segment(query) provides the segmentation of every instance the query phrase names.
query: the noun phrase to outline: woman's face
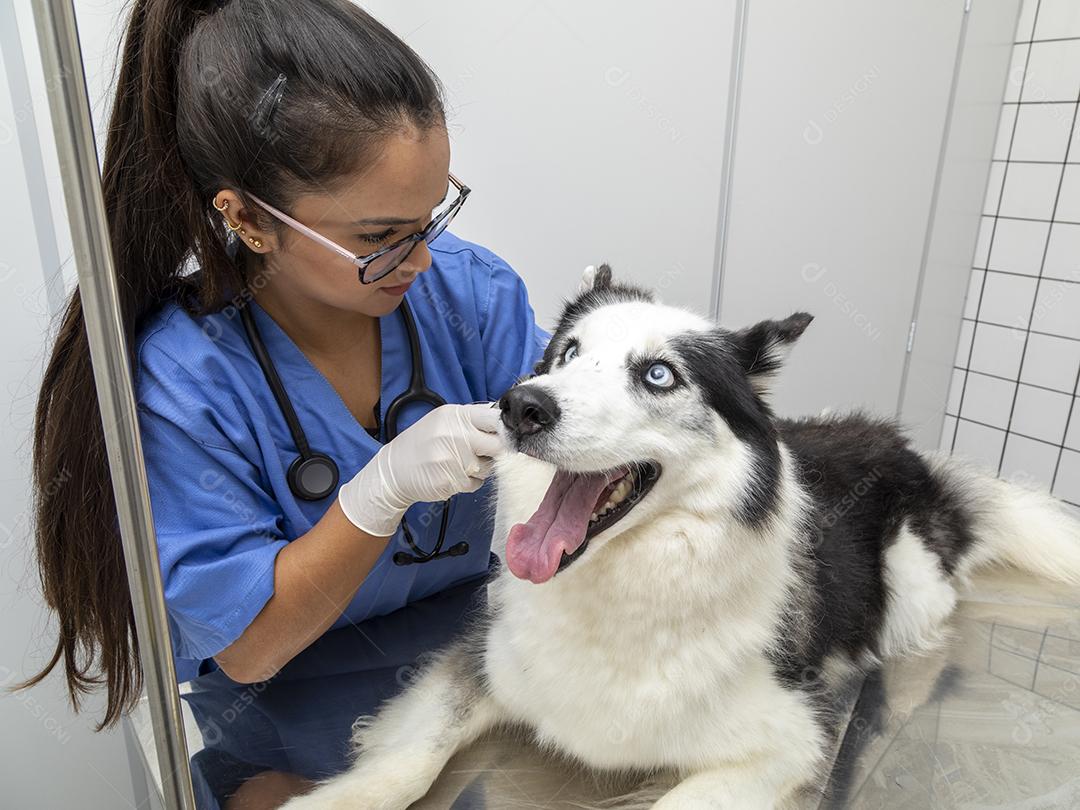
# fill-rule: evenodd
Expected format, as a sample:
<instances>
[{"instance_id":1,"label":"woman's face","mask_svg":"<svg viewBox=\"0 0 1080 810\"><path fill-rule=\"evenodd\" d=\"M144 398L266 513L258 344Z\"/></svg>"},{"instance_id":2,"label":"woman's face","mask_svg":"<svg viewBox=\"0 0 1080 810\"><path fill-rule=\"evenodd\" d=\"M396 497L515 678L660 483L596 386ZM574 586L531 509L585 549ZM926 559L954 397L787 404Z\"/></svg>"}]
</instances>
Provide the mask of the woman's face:
<instances>
[{"instance_id":1,"label":"woman's face","mask_svg":"<svg viewBox=\"0 0 1080 810\"><path fill-rule=\"evenodd\" d=\"M431 221L432 211L449 195L457 194L448 181L450 150L446 129L437 126L423 132L414 129L388 137L374 162L361 171L347 175L331 187L298 197L286 213L353 253L364 256L421 229ZM262 236L265 267L262 282L276 287L275 293L295 300L295 295L316 300L328 306L378 317L392 311L401 300L405 286L431 265L431 255L424 241L416 244L407 258L389 274L370 284L360 284L357 267L340 255L283 223L277 235Z\"/></svg>"}]
</instances>

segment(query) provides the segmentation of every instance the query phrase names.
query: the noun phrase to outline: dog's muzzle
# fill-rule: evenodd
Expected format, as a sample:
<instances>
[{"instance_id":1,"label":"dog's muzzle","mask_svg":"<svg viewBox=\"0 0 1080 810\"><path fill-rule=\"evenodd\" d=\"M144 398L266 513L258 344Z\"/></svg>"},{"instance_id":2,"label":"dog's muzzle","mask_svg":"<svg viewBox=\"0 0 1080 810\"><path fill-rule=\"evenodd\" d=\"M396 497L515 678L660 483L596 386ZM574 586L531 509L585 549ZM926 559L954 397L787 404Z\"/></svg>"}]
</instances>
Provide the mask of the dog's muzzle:
<instances>
[{"instance_id":1,"label":"dog's muzzle","mask_svg":"<svg viewBox=\"0 0 1080 810\"><path fill-rule=\"evenodd\" d=\"M559 419L560 410L555 400L539 386L526 384L515 386L508 390L499 401L501 412L501 419L506 428L518 439L550 429Z\"/></svg>"}]
</instances>

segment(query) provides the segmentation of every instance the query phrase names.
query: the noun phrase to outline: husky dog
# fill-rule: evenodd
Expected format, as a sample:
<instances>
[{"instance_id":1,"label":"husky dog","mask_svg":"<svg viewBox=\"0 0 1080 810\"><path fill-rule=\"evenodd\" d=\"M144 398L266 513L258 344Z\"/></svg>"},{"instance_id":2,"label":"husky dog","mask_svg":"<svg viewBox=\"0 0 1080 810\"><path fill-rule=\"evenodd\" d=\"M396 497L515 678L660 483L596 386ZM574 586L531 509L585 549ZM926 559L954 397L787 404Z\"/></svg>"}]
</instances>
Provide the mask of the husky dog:
<instances>
[{"instance_id":1,"label":"husky dog","mask_svg":"<svg viewBox=\"0 0 1080 810\"><path fill-rule=\"evenodd\" d=\"M524 726L538 743L601 770L674 772L680 780L655 808L770 808L819 783L832 738L829 694L839 676L936 645L968 572L984 563L1009 562L1048 577L1080 584L1080 523L1055 499L913 450L893 424L857 414L787 421L773 417L766 399L770 378L812 317L803 313L731 332L687 310L659 305L646 290L614 282L606 265L586 272L579 295L568 303L536 372L513 387L500 402L508 453L497 461L496 545L506 563L489 586L489 616L434 660L405 691L356 724L354 767L285 805L289 808L404 808L425 794L453 753L496 725Z\"/></svg>"}]
</instances>

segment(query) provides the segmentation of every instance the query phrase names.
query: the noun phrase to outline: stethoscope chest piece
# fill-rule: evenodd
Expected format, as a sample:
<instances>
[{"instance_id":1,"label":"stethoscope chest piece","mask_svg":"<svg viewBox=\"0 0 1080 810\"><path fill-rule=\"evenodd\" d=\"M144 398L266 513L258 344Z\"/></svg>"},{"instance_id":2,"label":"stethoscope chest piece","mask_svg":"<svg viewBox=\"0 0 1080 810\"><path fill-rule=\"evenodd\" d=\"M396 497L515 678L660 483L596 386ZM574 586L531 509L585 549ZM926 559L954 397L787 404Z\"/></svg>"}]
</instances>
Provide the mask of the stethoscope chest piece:
<instances>
[{"instance_id":1,"label":"stethoscope chest piece","mask_svg":"<svg viewBox=\"0 0 1080 810\"><path fill-rule=\"evenodd\" d=\"M288 468L287 478L290 489L299 497L306 500L320 500L334 493L339 479L339 471L335 462L324 454L310 450L307 456L297 456Z\"/></svg>"}]
</instances>

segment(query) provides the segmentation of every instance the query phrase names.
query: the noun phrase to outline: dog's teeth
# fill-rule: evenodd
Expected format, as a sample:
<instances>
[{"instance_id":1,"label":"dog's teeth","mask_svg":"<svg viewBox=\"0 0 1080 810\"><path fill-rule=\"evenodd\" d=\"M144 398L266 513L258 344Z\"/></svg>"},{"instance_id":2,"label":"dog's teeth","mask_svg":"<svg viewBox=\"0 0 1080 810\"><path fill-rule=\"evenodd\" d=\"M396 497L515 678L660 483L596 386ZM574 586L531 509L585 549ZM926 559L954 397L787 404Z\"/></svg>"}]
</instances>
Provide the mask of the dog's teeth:
<instances>
[{"instance_id":1,"label":"dog's teeth","mask_svg":"<svg viewBox=\"0 0 1080 810\"><path fill-rule=\"evenodd\" d=\"M617 485L609 497L609 503L613 504L617 504L624 500L631 490L630 482L624 478Z\"/></svg>"},{"instance_id":2,"label":"dog's teeth","mask_svg":"<svg viewBox=\"0 0 1080 810\"><path fill-rule=\"evenodd\" d=\"M594 522L608 513L626 499L633 489L633 484L630 473L618 480L605 501L598 510L592 513L590 522Z\"/></svg>"}]
</instances>

